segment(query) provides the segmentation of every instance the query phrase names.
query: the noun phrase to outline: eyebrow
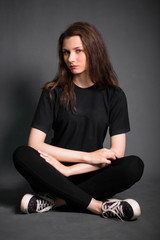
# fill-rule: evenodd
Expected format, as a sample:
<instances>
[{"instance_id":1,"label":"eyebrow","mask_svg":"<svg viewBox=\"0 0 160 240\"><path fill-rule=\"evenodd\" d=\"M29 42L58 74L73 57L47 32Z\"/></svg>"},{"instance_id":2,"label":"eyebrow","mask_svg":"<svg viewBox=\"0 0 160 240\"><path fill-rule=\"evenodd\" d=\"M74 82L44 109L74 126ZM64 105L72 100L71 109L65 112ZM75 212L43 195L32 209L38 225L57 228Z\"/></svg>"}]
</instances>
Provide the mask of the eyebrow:
<instances>
[{"instance_id":1,"label":"eyebrow","mask_svg":"<svg viewBox=\"0 0 160 240\"><path fill-rule=\"evenodd\" d=\"M73 50L80 49L78 48L83 48L83 46L79 46L74 48L73 49ZM68 49L64 48L61 50L67 50L68 52Z\"/></svg>"}]
</instances>

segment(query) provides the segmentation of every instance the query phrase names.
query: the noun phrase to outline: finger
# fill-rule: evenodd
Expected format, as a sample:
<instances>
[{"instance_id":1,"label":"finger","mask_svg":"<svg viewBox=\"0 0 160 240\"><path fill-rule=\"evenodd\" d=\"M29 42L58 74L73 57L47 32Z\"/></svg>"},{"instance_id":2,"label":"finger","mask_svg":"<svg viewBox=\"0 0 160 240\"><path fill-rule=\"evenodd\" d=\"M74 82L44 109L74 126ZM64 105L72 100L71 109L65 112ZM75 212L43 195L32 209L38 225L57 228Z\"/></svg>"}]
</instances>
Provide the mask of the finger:
<instances>
[{"instance_id":1,"label":"finger","mask_svg":"<svg viewBox=\"0 0 160 240\"><path fill-rule=\"evenodd\" d=\"M49 157L49 155L45 153L42 153L44 156Z\"/></svg>"},{"instance_id":2,"label":"finger","mask_svg":"<svg viewBox=\"0 0 160 240\"><path fill-rule=\"evenodd\" d=\"M114 159L118 158L118 157L117 153L113 152L113 153L115 157Z\"/></svg>"},{"instance_id":3,"label":"finger","mask_svg":"<svg viewBox=\"0 0 160 240\"><path fill-rule=\"evenodd\" d=\"M38 151L39 153L44 155L45 156L50 156L48 154L39 150Z\"/></svg>"},{"instance_id":4,"label":"finger","mask_svg":"<svg viewBox=\"0 0 160 240\"><path fill-rule=\"evenodd\" d=\"M40 155L45 161L49 163L53 162L54 159L54 162L57 161L55 158L49 155L45 154L40 154Z\"/></svg>"},{"instance_id":5,"label":"finger","mask_svg":"<svg viewBox=\"0 0 160 240\"><path fill-rule=\"evenodd\" d=\"M40 154L40 157L44 159L46 159L46 157L42 154Z\"/></svg>"},{"instance_id":6,"label":"finger","mask_svg":"<svg viewBox=\"0 0 160 240\"><path fill-rule=\"evenodd\" d=\"M38 153L41 153L39 154L44 153L42 151L38 150Z\"/></svg>"},{"instance_id":7,"label":"finger","mask_svg":"<svg viewBox=\"0 0 160 240\"><path fill-rule=\"evenodd\" d=\"M107 159L107 164L110 165L111 163L111 161Z\"/></svg>"},{"instance_id":8,"label":"finger","mask_svg":"<svg viewBox=\"0 0 160 240\"><path fill-rule=\"evenodd\" d=\"M111 160L109 159L105 159L102 163L102 164L106 164L107 165L111 164Z\"/></svg>"},{"instance_id":9,"label":"finger","mask_svg":"<svg viewBox=\"0 0 160 240\"><path fill-rule=\"evenodd\" d=\"M116 159L116 155L113 153L111 153L108 158L115 160Z\"/></svg>"},{"instance_id":10,"label":"finger","mask_svg":"<svg viewBox=\"0 0 160 240\"><path fill-rule=\"evenodd\" d=\"M45 159L46 162L50 163L49 159Z\"/></svg>"},{"instance_id":11,"label":"finger","mask_svg":"<svg viewBox=\"0 0 160 240\"><path fill-rule=\"evenodd\" d=\"M53 162L51 161L50 160L50 159L46 157L47 158L44 158L45 161L49 163Z\"/></svg>"},{"instance_id":12,"label":"finger","mask_svg":"<svg viewBox=\"0 0 160 240\"><path fill-rule=\"evenodd\" d=\"M102 165L101 163L101 168L103 168L109 165L107 163L103 163Z\"/></svg>"},{"instance_id":13,"label":"finger","mask_svg":"<svg viewBox=\"0 0 160 240\"><path fill-rule=\"evenodd\" d=\"M111 150L112 153L115 157L115 159L119 157L118 156L116 152Z\"/></svg>"},{"instance_id":14,"label":"finger","mask_svg":"<svg viewBox=\"0 0 160 240\"><path fill-rule=\"evenodd\" d=\"M46 160L48 159L48 156L47 156L42 153L41 152L40 157L41 157Z\"/></svg>"}]
</instances>

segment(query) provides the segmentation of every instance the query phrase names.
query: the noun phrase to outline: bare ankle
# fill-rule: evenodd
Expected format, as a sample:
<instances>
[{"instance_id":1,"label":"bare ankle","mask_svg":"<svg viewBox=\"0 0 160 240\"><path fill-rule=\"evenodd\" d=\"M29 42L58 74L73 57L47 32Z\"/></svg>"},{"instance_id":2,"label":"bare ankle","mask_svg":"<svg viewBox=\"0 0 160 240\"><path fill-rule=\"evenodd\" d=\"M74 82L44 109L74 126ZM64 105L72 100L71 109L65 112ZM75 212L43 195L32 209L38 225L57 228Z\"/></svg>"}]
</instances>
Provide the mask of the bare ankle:
<instances>
[{"instance_id":1,"label":"bare ankle","mask_svg":"<svg viewBox=\"0 0 160 240\"><path fill-rule=\"evenodd\" d=\"M102 202L94 199L93 197L90 203L87 208L88 210L96 214L101 215L102 213Z\"/></svg>"},{"instance_id":2,"label":"bare ankle","mask_svg":"<svg viewBox=\"0 0 160 240\"><path fill-rule=\"evenodd\" d=\"M67 205L66 204L65 200L64 200L60 198L56 198L55 203L55 207L59 207Z\"/></svg>"}]
</instances>

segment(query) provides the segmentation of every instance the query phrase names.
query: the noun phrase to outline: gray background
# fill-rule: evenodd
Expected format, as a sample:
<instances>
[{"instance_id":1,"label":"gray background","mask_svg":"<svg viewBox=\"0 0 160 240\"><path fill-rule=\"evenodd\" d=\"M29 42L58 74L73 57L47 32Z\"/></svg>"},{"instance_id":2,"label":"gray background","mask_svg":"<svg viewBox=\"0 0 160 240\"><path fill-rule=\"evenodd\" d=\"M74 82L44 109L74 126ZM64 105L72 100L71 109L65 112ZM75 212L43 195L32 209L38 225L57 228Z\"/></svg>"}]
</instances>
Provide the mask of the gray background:
<instances>
[{"instance_id":1,"label":"gray background","mask_svg":"<svg viewBox=\"0 0 160 240\"><path fill-rule=\"evenodd\" d=\"M3 221L8 212L8 227L16 215L13 209L20 197L20 193L25 194L25 188L29 189L29 185L25 186L23 178L15 171L12 161L12 152L18 146L27 143L30 126L33 116L40 94L41 88L45 82L52 80L56 73L58 61L57 56L57 44L58 38L62 31L71 23L77 21L87 21L95 25L102 35L107 47L112 64L118 76L120 85L127 95L129 110L131 129L132 130L127 136L127 145L126 154L135 154L141 157L145 164L145 172L140 184L133 188L132 195L139 191L139 195L135 195L140 200L143 207L142 197L146 196L145 200L148 206L153 201L159 197L158 185L159 183L159 170L160 164L159 157L160 153L159 140L159 118L160 116L159 103L160 82L159 84L160 68L159 64L160 36L159 30L160 14L160 5L158 0L120 0L101 0L97 1L91 0L17 0L0 0L0 100L0 108L1 112L0 123L1 131L0 138L0 179L2 211ZM145 239L155 235L154 227L144 220L141 227L141 234L145 233L144 229L150 229ZM5 239L10 239L11 234L15 233L14 229L5 231L2 224L1 229ZM111 239L128 236L120 233L112 238L112 233L115 230L111 223L111 229L108 233ZM22 227L19 233L23 233L24 228L23 221L27 221L23 215L18 215L19 223ZM102 235L94 235L96 239L105 239L106 233L103 229ZM95 226L90 226L93 232L98 224L102 225L105 223L95 221ZM63 230L57 233L57 239L63 239ZM146 217L153 215L153 211L148 215L148 208L144 206L146 213ZM78 221L80 215L75 215L75 219L72 223ZM96 217L92 215L88 221L92 222ZM54 221L50 212L47 216L52 221ZM89 227L83 228L83 235L89 228ZM151 199L147 194L148 189L150 189ZM117 232L121 229L121 225L118 225ZM81 224L85 217L81 215ZM74 239L81 239L78 234ZM91 239L88 234L84 239ZM69 240L72 235L66 235ZM35 217L32 221L37 221L37 217ZM130 238L135 239L133 234ZM54 223L58 221L58 216ZM17 234L15 239L19 239ZM28 225L31 219L28 219ZM28 239L34 239L33 236ZM105 146L109 144L105 142ZM157 206L153 209L157 210Z\"/></svg>"}]
</instances>

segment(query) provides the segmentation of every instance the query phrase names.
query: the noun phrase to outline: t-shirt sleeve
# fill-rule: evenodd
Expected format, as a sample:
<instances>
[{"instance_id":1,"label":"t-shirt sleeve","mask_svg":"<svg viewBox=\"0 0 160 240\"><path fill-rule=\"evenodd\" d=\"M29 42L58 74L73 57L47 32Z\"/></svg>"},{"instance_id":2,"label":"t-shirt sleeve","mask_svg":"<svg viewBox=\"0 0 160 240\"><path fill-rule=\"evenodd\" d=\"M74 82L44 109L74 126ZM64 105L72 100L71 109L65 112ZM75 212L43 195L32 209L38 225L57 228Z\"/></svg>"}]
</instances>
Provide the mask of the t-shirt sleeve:
<instances>
[{"instance_id":1,"label":"t-shirt sleeve","mask_svg":"<svg viewBox=\"0 0 160 240\"><path fill-rule=\"evenodd\" d=\"M54 107L54 103L53 105L54 100L54 96L52 93L52 99L50 98L49 93L49 89L45 89L47 90L43 90L41 94L37 108L32 122L31 127L34 128L38 129L46 133L51 129L54 119L53 120L54 113L53 115Z\"/></svg>"},{"instance_id":2,"label":"t-shirt sleeve","mask_svg":"<svg viewBox=\"0 0 160 240\"><path fill-rule=\"evenodd\" d=\"M110 136L111 136L128 132L129 130L130 132L130 126L128 113L128 109L126 96L122 89L115 89L113 93L112 91L112 95L110 99L109 116L109 130Z\"/></svg>"}]
</instances>

